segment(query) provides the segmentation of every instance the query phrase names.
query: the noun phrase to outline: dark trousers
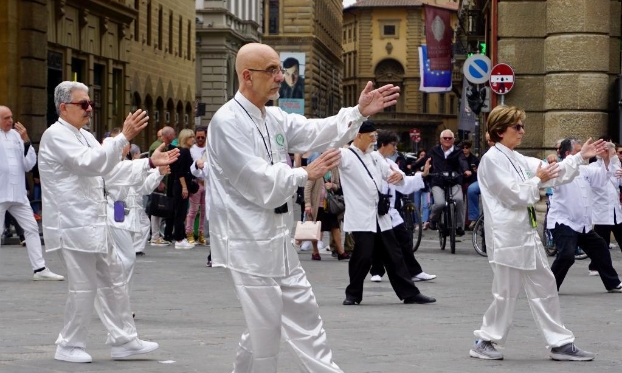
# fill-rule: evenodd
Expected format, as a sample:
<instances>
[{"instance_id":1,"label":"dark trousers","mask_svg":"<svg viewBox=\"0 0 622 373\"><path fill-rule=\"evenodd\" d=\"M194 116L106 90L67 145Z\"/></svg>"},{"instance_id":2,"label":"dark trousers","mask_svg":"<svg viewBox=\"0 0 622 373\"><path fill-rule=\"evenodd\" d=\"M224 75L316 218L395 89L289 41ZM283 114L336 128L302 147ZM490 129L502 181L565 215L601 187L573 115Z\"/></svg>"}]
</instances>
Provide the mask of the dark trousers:
<instances>
[{"instance_id":1,"label":"dark trousers","mask_svg":"<svg viewBox=\"0 0 622 373\"><path fill-rule=\"evenodd\" d=\"M393 227L393 232L398 243L402 251L403 258L411 278L423 272L422 268L414 256L412 249L413 249L413 243L404 224L403 223ZM372 265L369 274L382 276L386 273L382 261L382 251L374 247L372 258Z\"/></svg>"},{"instance_id":2,"label":"dark trousers","mask_svg":"<svg viewBox=\"0 0 622 373\"><path fill-rule=\"evenodd\" d=\"M606 244L609 245L610 243L610 238L612 232L616 240L622 249L622 224L617 224L617 218L614 212L614 225L594 225L594 231L605 240ZM589 270L596 270L595 266L591 261L589 265Z\"/></svg>"},{"instance_id":3,"label":"dark trousers","mask_svg":"<svg viewBox=\"0 0 622 373\"><path fill-rule=\"evenodd\" d=\"M350 283L346 289L346 298L360 302L362 299L364 281L370 269L374 248L380 249L382 262L387 272L391 284L397 296L401 300L415 296L420 293L419 289L413 283L406 267L401 249L391 229L382 233L377 225L377 233L369 232L352 232L355 243L353 253L349 262L349 271Z\"/></svg>"},{"instance_id":4,"label":"dark trousers","mask_svg":"<svg viewBox=\"0 0 622 373\"><path fill-rule=\"evenodd\" d=\"M166 223L164 239L168 241L182 241L185 237L185 222L188 206L188 199L184 199L182 196L182 187L180 182L176 181L173 186L173 197L175 206L174 213L170 216L166 218Z\"/></svg>"},{"instance_id":5,"label":"dark trousers","mask_svg":"<svg viewBox=\"0 0 622 373\"><path fill-rule=\"evenodd\" d=\"M563 224L556 224L553 234L557 250L557 256L551 267L557 283L557 288L559 289L568 271L575 261L574 255L577 244L588 255L599 274L604 285L607 290L613 289L621 283L617 273L613 267L609 249L604 239L592 230L586 233L578 233L571 228Z\"/></svg>"}]
</instances>

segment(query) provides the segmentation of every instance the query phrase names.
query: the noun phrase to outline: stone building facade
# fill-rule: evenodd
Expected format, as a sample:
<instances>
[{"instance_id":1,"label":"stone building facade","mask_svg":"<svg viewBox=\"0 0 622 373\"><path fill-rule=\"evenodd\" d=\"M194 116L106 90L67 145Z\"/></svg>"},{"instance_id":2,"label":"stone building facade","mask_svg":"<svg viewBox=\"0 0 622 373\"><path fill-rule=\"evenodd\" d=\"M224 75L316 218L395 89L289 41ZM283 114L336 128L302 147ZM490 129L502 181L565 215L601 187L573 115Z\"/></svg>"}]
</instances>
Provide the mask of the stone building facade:
<instances>
[{"instance_id":1,"label":"stone building facade","mask_svg":"<svg viewBox=\"0 0 622 373\"><path fill-rule=\"evenodd\" d=\"M457 120L458 100L455 92L430 94L419 91L421 78L418 47L426 44L424 2L415 1L409 2L398 0L360 0L343 10L343 43L344 79L343 83L344 103L348 107L357 103L360 92L368 81L373 81L378 86L390 83L401 86L401 95L396 106L389 109L385 112L374 115L371 119L383 128L394 130L401 136L401 150L428 149L438 143L439 134L444 129L457 130ZM412 128L420 129L421 141L417 146L410 140L409 133ZM458 3L450 0L445 1L439 0L436 5L444 6L455 11ZM461 88L461 73L457 70L452 73L453 85ZM452 21L456 22L458 16L454 15Z\"/></svg>"},{"instance_id":2,"label":"stone building facade","mask_svg":"<svg viewBox=\"0 0 622 373\"><path fill-rule=\"evenodd\" d=\"M143 148L155 138L155 128L166 123L180 127L192 124L194 103L194 0L117 0L111 1L75 0L6 0L0 3L0 80L8 84L0 93L0 102L12 108L16 118L28 126L31 137L36 144L45 129L57 119L53 101L53 89L62 80L78 80L89 86L91 99L95 102L90 130L99 138L113 127L120 126L129 111L139 107L149 110L151 119L150 128L135 140ZM173 17L173 8L176 22L172 26L164 20ZM177 55L167 48L177 42ZM165 104L157 107L158 97ZM147 12L152 9L151 18Z\"/></svg>"},{"instance_id":3,"label":"stone building facade","mask_svg":"<svg viewBox=\"0 0 622 373\"><path fill-rule=\"evenodd\" d=\"M479 22L483 23L489 37L486 41L493 63L506 63L514 68L516 75L514 88L505 98L505 104L519 106L527 111L527 130L521 146L525 152L539 155L552 149L557 139L572 136L584 139L608 134L618 141L620 133L617 80L620 74L620 50L621 4L620 0L546 0L518 1L496 0L490 1L461 1L461 8L479 12Z\"/></svg>"},{"instance_id":4,"label":"stone building facade","mask_svg":"<svg viewBox=\"0 0 622 373\"><path fill-rule=\"evenodd\" d=\"M238 88L238 82L235 70L235 57L240 47L245 44L260 41L261 22L263 15L263 8L260 1L252 0L236 0L228 1L196 0L196 46L197 50L196 75L196 97L199 107L196 120L197 124L207 125L214 113L227 101L233 97Z\"/></svg>"},{"instance_id":5,"label":"stone building facade","mask_svg":"<svg viewBox=\"0 0 622 373\"><path fill-rule=\"evenodd\" d=\"M326 117L337 113L343 103L341 98L342 66L341 56L342 52L341 40L342 30L342 0L264 0L262 31L263 31L262 42L271 46L278 52L285 53L304 53L305 58L304 75L304 114L308 117Z\"/></svg>"}]
</instances>

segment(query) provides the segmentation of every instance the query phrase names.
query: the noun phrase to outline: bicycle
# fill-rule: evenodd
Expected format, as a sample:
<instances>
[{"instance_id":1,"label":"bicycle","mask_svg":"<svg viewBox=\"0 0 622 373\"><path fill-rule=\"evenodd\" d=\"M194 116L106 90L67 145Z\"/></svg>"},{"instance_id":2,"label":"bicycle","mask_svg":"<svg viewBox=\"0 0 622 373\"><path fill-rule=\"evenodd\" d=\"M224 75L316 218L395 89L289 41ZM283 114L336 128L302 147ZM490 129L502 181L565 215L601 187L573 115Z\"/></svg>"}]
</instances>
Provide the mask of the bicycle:
<instances>
[{"instance_id":1,"label":"bicycle","mask_svg":"<svg viewBox=\"0 0 622 373\"><path fill-rule=\"evenodd\" d=\"M404 224L409 234L410 240L413 244L412 251L415 252L417 251L421 241L422 237L422 227L421 216L418 208L410 199L407 195L402 195L401 200L401 208L398 210L403 220L404 220ZM415 224L419 228L415 230ZM415 220L415 213L417 217Z\"/></svg>"},{"instance_id":2,"label":"bicycle","mask_svg":"<svg viewBox=\"0 0 622 373\"><path fill-rule=\"evenodd\" d=\"M472 240L474 249L478 254L482 256L487 257L484 226L484 216L485 215L481 214L476 221L473 227Z\"/></svg>"},{"instance_id":3,"label":"bicycle","mask_svg":"<svg viewBox=\"0 0 622 373\"><path fill-rule=\"evenodd\" d=\"M546 197L546 206L547 206L543 224L543 229L541 237L541 241L548 256L554 256L558 253L554 242L552 230L547 229L547 220L550 207L550 197L548 194Z\"/></svg>"},{"instance_id":4,"label":"bicycle","mask_svg":"<svg viewBox=\"0 0 622 373\"><path fill-rule=\"evenodd\" d=\"M441 212L438 222L439 242L441 250L444 250L446 245L447 237L448 235L450 238L450 250L452 254L455 254L457 221L456 212L456 203L451 192L452 187L460 175L454 171L446 171L439 173L430 173L429 176L438 177L442 182L442 186L445 196L445 204Z\"/></svg>"}]
</instances>

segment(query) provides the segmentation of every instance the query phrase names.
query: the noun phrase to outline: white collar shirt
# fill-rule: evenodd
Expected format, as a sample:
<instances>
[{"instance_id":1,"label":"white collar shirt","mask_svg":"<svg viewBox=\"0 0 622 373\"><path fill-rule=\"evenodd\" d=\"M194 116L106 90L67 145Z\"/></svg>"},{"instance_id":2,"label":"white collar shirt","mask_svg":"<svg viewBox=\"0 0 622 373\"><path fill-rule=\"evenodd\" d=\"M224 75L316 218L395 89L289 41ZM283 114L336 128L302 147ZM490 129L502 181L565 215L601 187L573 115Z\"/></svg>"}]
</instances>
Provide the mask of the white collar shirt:
<instances>
[{"instance_id":1,"label":"white collar shirt","mask_svg":"<svg viewBox=\"0 0 622 373\"><path fill-rule=\"evenodd\" d=\"M605 167L603 162L593 168L587 165L580 166L580 175L570 183L554 187L550 201L550 208L547 223L547 229L554 229L556 223L565 225L579 233L586 233L592 230L592 205L594 202L594 198L592 194L592 188L605 188L612 174Z\"/></svg>"},{"instance_id":2,"label":"white collar shirt","mask_svg":"<svg viewBox=\"0 0 622 373\"><path fill-rule=\"evenodd\" d=\"M337 115L320 119L308 119L300 115L286 113L278 107L266 107L262 111L237 91L234 98L223 105L214 115L208 128L207 151L207 174L210 198L209 216L212 257L213 265L252 275L267 277L281 277L287 275L299 265L298 254L292 246L290 228L293 217L292 196L298 187L306 185L307 173L303 168L290 168L287 163L288 153L300 153L320 151L341 146L354 138L365 118L361 114L358 107L341 109ZM274 209L287 203L288 213L276 214Z\"/></svg>"},{"instance_id":3,"label":"white collar shirt","mask_svg":"<svg viewBox=\"0 0 622 373\"><path fill-rule=\"evenodd\" d=\"M346 208L344 218L344 232L377 232L377 226L382 231L392 229L391 214L378 215L378 203L379 199L378 192L382 185L382 181L389 177L393 172L384 158L377 152L365 153L352 144L349 149L341 149L342 158L339 167L341 186L342 186ZM373 181L363 165L361 159L373 177Z\"/></svg>"},{"instance_id":4,"label":"white collar shirt","mask_svg":"<svg viewBox=\"0 0 622 373\"><path fill-rule=\"evenodd\" d=\"M383 157L381 153L376 151L376 153L386 161L390 168L403 174L403 183L396 185L388 183L384 180L382 180L382 192L390 195L390 208L389 213L392 222L392 226L395 227L403 223L404 221L398 210L395 208L396 196L396 191L397 191L405 195L409 195L425 187L421 173L418 173L412 176L405 176L394 161L388 158Z\"/></svg>"},{"instance_id":5,"label":"white collar shirt","mask_svg":"<svg viewBox=\"0 0 622 373\"><path fill-rule=\"evenodd\" d=\"M441 151L442 149L446 160L448 156L454 151L455 147L452 145L449 149L445 151L442 146L441 144Z\"/></svg>"},{"instance_id":6,"label":"white collar shirt","mask_svg":"<svg viewBox=\"0 0 622 373\"><path fill-rule=\"evenodd\" d=\"M24 144L21 137L17 131L11 129L6 132L0 130L0 155L2 155L0 163L0 203L5 202L13 202L28 203L25 181L25 173L31 170L36 163L36 154L33 147L30 146L26 155L24 155Z\"/></svg>"},{"instance_id":7,"label":"white collar shirt","mask_svg":"<svg viewBox=\"0 0 622 373\"><path fill-rule=\"evenodd\" d=\"M196 144L194 144L190 149L191 156L193 160L194 161L195 161L202 158L206 151L206 146L202 147L200 147Z\"/></svg>"},{"instance_id":8,"label":"white collar shirt","mask_svg":"<svg viewBox=\"0 0 622 373\"><path fill-rule=\"evenodd\" d=\"M593 187L592 192L594 199L592 209L592 223L596 225L607 225L622 224L622 209L620 203L620 187L622 184L622 179L615 177L616 171L620 169L620 163L617 159L612 159L609 165L609 168L612 175L603 187ZM597 162L592 163L588 166L592 168L602 167L603 160L598 158Z\"/></svg>"}]
</instances>

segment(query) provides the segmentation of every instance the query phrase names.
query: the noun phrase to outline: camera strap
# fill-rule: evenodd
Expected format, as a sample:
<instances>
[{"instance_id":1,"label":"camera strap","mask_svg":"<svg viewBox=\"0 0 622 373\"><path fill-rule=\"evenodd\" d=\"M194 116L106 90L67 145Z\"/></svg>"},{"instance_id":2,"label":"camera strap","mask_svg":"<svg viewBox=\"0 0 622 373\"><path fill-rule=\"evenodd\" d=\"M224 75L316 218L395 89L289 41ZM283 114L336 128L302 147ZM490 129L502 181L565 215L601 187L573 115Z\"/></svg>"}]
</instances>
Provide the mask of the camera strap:
<instances>
[{"instance_id":1,"label":"camera strap","mask_svg":"<svg viewBox=\"0 0 622 373\"><path fill-rule=\"evenodd\" d=\"M366 166L365 164L360 157L352 148L347 148L351 151L352 151L359 160L367 172L369 176L372 180L376 187L376 188L380 194L380 188L379 188L369 170Z\"/></svg>"}]
</instances>

